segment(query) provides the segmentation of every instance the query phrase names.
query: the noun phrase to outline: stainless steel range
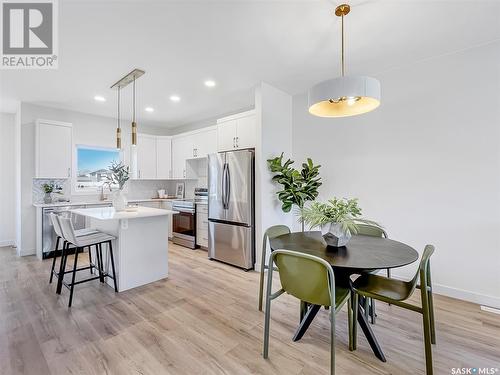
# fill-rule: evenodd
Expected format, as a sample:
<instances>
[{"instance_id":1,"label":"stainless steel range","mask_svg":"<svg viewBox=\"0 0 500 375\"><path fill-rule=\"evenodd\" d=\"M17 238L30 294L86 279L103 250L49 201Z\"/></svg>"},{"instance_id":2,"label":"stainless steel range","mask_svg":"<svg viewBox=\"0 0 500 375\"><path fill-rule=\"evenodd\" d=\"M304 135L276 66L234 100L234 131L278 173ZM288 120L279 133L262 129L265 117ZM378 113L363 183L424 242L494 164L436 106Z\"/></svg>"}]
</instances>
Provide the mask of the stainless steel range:
<instances>
[{"instance_id":1,"label":"stainless steel range","mask_svg":"<svg viewBox=\"0 0 500 375\"><path fill-rule=\"evenodd\" d=\"M195 188L195 199L182 199L173 201L172 206L173 210L180 213L173 215L173 237L172 241L177 244L193 249L196 249L196 203L208 201L208 190L205 188Z\"/></svg>"}]
</instances>

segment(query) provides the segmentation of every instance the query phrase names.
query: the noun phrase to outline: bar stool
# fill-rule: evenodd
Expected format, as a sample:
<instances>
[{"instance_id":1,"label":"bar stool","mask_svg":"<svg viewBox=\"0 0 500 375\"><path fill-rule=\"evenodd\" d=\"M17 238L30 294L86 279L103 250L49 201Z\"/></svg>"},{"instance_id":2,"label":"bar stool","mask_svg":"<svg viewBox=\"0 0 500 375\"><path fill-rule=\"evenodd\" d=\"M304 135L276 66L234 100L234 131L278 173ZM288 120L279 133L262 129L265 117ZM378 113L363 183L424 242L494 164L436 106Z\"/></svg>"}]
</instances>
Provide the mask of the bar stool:
<instances>
[{"instance_id":1,"label":"bar stool","mask_svg":"<svg viewBox=\"0 0 500 375\"><path fill-rule=\"evenodd\" d=\"M54 254L52 264L50 277L49 284L52 283L53 276L59 277L59 273L55 271L56 260L58 256L57 257L57 252L59 249L59 245L62 239L63 243L63 247L67 244L64 240L61 228L56 214L50 212L49 216L51 223L56 234L56 242L54 250L53 249ZM84 236L90 234L94 234L98 232L98 231L86 228L86 229L75 230L75 235L78 237ZM90 269L90 273L93 274L93 268L96 268L92 261L92 257L90 248L88 249L89 261L90 266L86 269ZM62 263L62 256L61 261ZM62 249L61 252L62 255Z\"/></svg>"},{"instance_id":2,"label":"bar stool","mask_svg":"<svg viewBox=\"0 0 500 375\"><path fill-rule=\"evenodd\" d=\"M63 250L61 269L63 270L59 279L58 287L59 293L63 285L70 290L70 294L68 307L71 307L75 285L94 280L99 279L102 284L107 276L113 280L115 292L118 292L115 269L114 259L112 245L112 240L116 239L114 236L98 231L94 233L78 237L74 229L71 219L62 217L57 217L66 245ZM99 275L95 277L91 277L83 280L75 281L76 273L81 270L89 269L89 267L77 268L78 257L78 253L86 247L91 248L94 245L96 249L97 267ZM107 272L105 272L103 267L102 244L107 244L108 246L111 266L113 275L112 276ZM65 272L67 257L66 252L72 244L76 249L74 262L72 271ZM66 283L63 276L67 273L72 273L72 279L71 283Z\"/></svg>"}]
</instances>

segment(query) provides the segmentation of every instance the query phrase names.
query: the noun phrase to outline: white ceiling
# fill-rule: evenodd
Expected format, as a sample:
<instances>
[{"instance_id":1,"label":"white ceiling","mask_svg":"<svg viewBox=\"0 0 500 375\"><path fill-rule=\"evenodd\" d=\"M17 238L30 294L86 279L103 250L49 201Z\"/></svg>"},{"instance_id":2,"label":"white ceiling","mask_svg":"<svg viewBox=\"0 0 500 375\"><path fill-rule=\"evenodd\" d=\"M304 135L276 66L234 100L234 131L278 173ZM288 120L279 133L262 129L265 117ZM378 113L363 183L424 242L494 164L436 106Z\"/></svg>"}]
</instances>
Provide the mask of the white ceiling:
<instances>
[{"instance_id":1,"label":"white ceiling","mask_svg":"<svg viewBox=\"0 0 500 375\"><path fill-rule=\"evenodd\" d=\"M318 81L338 75L339 66L339 19L332 15L337 2L325 0L266 1L236 0L172 1L60 0L60 37L59 70L0 71L1 97L5 103L18 100L107 116L116 116L116 92L109 89L110 85L135 67L145 69L147 74L137 81L139 121L154 121L166 127L173 127L232 112L253 105L253 87L262 80L293 94L302 92ZM372 75L420 60L457 51L500 39L500 1L427 1L423 0L363 1L351 1L352 10L346 19L347 73ZM131 105L130 88L123 93L124 117L129 116ZM217 80L217 88L209 89L202 84L207 77ZM109 99L104 103L94 102L94 95L101 95ZM172 103L169 98L174 93L183 99L178 103ZM144 106L154 106L155 112L145 113Z\"/></svg>"}]
</instances>

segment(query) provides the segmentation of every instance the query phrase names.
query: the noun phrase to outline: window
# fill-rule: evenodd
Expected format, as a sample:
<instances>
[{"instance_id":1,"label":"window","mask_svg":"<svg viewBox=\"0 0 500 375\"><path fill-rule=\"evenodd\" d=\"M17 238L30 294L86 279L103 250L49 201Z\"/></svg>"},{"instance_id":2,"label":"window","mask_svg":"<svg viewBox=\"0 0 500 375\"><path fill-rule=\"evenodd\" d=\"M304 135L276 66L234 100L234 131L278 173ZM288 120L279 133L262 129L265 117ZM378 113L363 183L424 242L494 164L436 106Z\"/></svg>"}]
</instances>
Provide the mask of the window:
<instances>
[{"instance_id":1,"label":"window","mask_svg":"<svg viewBox=\"0 0 500 375\"><path fill-rule=\"evenodd\" d=\"M112 162L116 162L117 163L121 161L120 151L118 149L94 147L84 146L78 145L76 150L77 164L77 173L76 186L77 190L94 190L103 185L110 173L109 168Z\"/></svg>"}]
</instances>

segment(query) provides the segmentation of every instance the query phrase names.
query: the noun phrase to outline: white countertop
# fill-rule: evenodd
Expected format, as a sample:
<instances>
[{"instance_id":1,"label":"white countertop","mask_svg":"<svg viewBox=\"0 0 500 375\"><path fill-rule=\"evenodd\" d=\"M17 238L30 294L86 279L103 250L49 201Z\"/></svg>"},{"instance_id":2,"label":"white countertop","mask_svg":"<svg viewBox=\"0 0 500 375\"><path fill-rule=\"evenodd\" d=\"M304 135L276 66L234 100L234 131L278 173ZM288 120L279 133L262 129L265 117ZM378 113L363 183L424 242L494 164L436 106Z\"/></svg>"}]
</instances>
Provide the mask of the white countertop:
<instances>
[{"instance_id":1,"label":"white countertop","mask_svg":"<svg viewBox=\"0 0 500 375\"><path fill-rule=\"evenodd\" d=\"M78 209L72 210L69 212L87 217L93 218L99 220L110 220L131 219L135 219L139 218L159 216L172 215L177 213L176 211L161 209L145 207L138 207L133 211L122 211L118 212L112 207L98 207L94 208Z\"/></svg>"},{"instance_id":2,"label":"white countertop","mask_svg":"<svg viewBox=\"0 0 500 375\"><path fill-rule=\"evenodd\" d=\"M60 207L88 205L103 205L112 204L112 200L106 200L104 201L82 201L80 202L76 201L66 202L42 203L34 203L33 206L41 208L52 207ZM134 199L128 200L128 203L151 202L172 201L178 200L177 198L148 198L144 199Z\"/></svg>"}]
</instances>

